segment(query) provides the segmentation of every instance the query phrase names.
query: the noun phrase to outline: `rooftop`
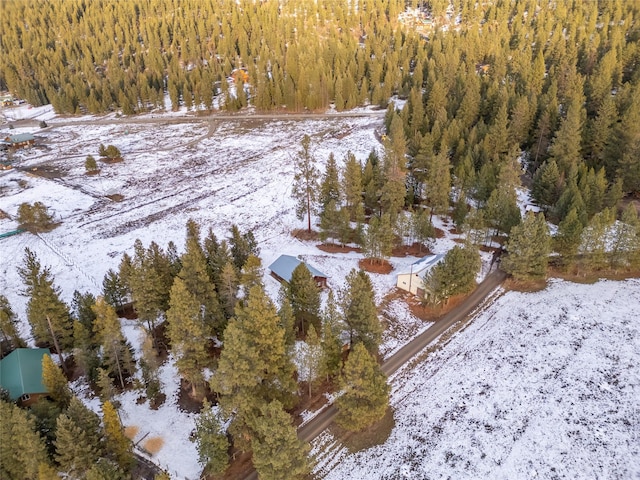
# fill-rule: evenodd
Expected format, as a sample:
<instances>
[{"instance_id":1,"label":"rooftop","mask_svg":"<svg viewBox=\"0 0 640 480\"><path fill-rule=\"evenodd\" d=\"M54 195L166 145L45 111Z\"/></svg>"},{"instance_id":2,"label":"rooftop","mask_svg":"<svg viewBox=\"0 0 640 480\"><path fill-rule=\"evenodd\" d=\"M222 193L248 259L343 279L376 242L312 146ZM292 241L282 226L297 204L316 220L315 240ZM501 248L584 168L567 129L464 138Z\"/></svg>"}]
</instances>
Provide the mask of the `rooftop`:
<instances>
[{"instance_id":1,"label":"rooftop","mask_svg":"<svg viewBox=\"0 0 640 480\"><path fill-rule=\"evenodd\" d=\"M44 355L49 355L49 350L42 348L37 349L19 348L12 352L0 361L0 386L9 392L9 395L12 400L17 400L24 394L46 393L47 390L42 381L42 359Z\"/></svg>"},{"instance_id":2,"label":"rooftop","mask_svg":"<svg viewBox=\"0 0 640 480\"><path fill-rule=\"evenodd\" d=\"M292 274L294 269L303 262L297 258L289 255L282 255L272 263L268 268L276 275L288 282L291 280ZM313 277L319 277L328 278L328 276L311 266L305 263L310 272Z\"/></svg>"},{"instance_id":3,"label":"rooftop","mask_svg":"<svg viewBox=\"0 0 640 480\"><path fill-rule=\"evenodd\" d=\"M21 133L23 134L19 134L13 135L8 137L8 141L11 143L20 143L24 142L33 141L35 140L35 138L32 134L28 133Z\"/></svg>"},{"instance_id":4,"label":"rooftop","mask_svg":"<svg viewBox=\"0 0 640 480\"><path fill-rule=\"evenodd\" d=\"M429 269L441 261L446 254L432 254L421 258L412 264L410 271L403 272L400 274L420 274Z\"/></svg>"}]
</instances>

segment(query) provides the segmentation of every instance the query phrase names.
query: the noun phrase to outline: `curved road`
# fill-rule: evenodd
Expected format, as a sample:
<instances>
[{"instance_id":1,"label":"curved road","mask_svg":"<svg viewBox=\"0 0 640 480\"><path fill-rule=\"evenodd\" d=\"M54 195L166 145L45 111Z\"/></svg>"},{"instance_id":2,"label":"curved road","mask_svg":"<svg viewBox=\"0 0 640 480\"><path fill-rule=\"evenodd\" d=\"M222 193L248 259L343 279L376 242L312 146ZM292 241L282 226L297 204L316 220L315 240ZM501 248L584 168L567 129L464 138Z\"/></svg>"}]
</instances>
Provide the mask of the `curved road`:
<instances>
[{"instance_id":1,"label":"curved road","mask_svg":"<svg viewBox=\"0 0 640 480\"><path fill-rule=\"evenodd\" d=\"M456 323L468 317L496 288L500 286L507 276L503 271L497 269L488 275L485 279L465 300L423 332L401 348L384 362L381 367L382 371L389 377L419 353L433 341ZM337 414L337 408L332 404L307 423L298 429L298 437L305 442L311 441L332 424ZM245 475L245 480L258 480L255 470Z\"/></svg>"}]
</instances>

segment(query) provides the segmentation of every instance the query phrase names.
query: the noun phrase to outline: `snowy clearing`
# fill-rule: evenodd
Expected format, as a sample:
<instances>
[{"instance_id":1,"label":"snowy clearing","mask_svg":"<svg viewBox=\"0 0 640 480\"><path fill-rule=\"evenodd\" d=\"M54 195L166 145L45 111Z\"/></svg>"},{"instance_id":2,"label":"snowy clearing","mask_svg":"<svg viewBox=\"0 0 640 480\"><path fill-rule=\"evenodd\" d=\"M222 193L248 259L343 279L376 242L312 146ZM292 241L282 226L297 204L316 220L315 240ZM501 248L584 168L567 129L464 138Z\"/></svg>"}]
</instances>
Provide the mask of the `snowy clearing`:
<instances>
[{"instance_id":1,"label":"snowy clearing","mask_svg":"<svg viewBox=\"0 0 640 480\"><path fill-rule=\"evenodd\" d=\"M470 325L417 365L400 371L392 380L392 404L396 424L389 438L383 444L352 454L327 431L313 444L319 461L316 471L320 477L329 479L468 478L510 479L515 478L596 478L623 479L640 478L640 329L636 321L640 300L640 280L619 282L601 281L593 285L583 285L554 280L546 290L536 293L507 292L473 320Z\"/></svg>"}]
</instances>

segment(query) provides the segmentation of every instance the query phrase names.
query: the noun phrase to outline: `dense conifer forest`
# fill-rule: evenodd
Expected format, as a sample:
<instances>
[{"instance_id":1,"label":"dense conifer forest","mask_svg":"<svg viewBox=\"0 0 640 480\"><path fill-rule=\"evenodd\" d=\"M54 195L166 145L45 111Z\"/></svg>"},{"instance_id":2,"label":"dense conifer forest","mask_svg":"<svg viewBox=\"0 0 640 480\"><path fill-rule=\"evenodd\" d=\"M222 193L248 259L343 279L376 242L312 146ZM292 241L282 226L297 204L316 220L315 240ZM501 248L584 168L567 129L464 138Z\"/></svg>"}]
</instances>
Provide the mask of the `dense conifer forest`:
<instances>
[{"instance_id":1,"label":"dense conifer forest","mask_svg":"<svg viewBox=\"0 0 640 480\"><path fill-rule=\"evenodd\" d=\"M254 109L267 112L320 112L334 106L339 112L367 104L387 108L382 146L361 163L351 154L337 160L331 155L321 173L306 136L293 158L296 170L293 192L308 231L317 212L321 241L358 245L366 259L383 262L400 242L426 244L435 236L432 215L450 216L460 232L467 232L467 244L453 248L425 280L437 304L473 289L480 264L478 247L496 240L507 250L501 267L520 281L546 277L550 255L558 268L637 272L640 267L640 221L632 201L640 194L640 3L627 0L540 1L410 0L208 0L6 0L0 3L0 86L36 106L51 103L59 114L120 112L127 116L164 107L167 94L172 107L200 111ZM252 234L233 226L224 240L192 220L187 222L185 251L137 242L104 277L102 297L76 291L71 308L64 303L49 269L27 248L20 274L28 298L27 317L35 342L73 355L76 368L89 380L103 401L102 422L72 397L60 370L51 363L46 379L57 394L26 413L0 400L0 413L25 433L26 455L0 464L1 477L55 478L52 468L75 478L129 478L133 459L112 404L116 392L136 387L158 405L163 401L158 374L159 358L170 350L193 399L215 395L224 417L233 417L226 436L220 419L206 403L195 433L201 464L207 473L220 473L228 466L229 439L237 450L253 450L255 466L262 478L303 478L310 468L287 412L300 401L290 354L296 338L307 338L306 368L342 389L340 425L356 431L384 416L390 393L375 359L382 334L371 281L364 271L350 271L345 287L321 305L320 294L307 267L297 269L276 303L265 293L259 248ZM117 311L130 302L147 336L138 363L119 325ZM16 347L23 346L8 299L0 295L0 333ZM524 181L541 213L520 214L517 194ZM343 365L341 336L347 332L353 353ZM86 434L86 451L73 452L74 440ZM287 446L286 455L273 449L270 436ZM213 356L213 337L224 346ZM27 223L36 205L23 211ZM552 238L548 222L558 225ZM367 416L357 409L367 403ZM308 381L309 397L316 385Z\"/></svg>"}]
</instances>

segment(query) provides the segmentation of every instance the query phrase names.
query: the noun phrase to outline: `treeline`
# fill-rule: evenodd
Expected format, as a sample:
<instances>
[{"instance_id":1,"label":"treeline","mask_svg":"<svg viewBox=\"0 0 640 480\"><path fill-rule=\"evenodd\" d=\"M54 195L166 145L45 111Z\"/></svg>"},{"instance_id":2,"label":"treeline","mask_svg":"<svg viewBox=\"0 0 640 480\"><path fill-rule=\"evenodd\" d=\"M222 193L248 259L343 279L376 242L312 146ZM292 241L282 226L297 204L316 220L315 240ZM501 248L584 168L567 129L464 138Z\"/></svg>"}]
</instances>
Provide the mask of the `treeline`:
<instances>
[{"instance_id":1,"label":"treeline","mask_svg":"<svg viewBox=\"0 0 640 480\"><path fill-rule=\"evenodd\" d=\"M193 435L206 473L220 473L227 467L230 443L238 450L253 450L253 462L261 478L300 478L311 469L306 456L308 447L298 440L289 412L307 391L310 397L317 383L329 381L345 392L338 402L340 424L351 431L363 428L385 415L389 390L376 358L382 330L377 314L372 283L365 272L353 270L337 293L330 292L324 310L321 306L320 291L304 263L294 270L291 281L282 287L277 305L267 296L263 283L263 272L253 234L232 227L228 238L219 240L211 229L202 237L199 224L191 220L186 225L185 251L180 255L171 241L165 250L153 241L146 247L137 239L132 255L124 254L117 270L109 270L104 278L102 296L75 292L71 308L61 298L53 277L30 250L25 250L24 264L19 271L28 298L27 317L35 343L58 352L61 366L73 366L76 373L84 376L109 411L117 399L116 394L131 388L138 389L154 409L164 401L165 394L158 372L169 351L189 392L197 401L214 394L221 408L214 410L206 401ZM49 360L47 376L57 379L48 385L49 397L31 406L21 427L28 431L38 453L44 446L49 455L38 454L38 461L49 475L52 467L72 478L92 478L91 470L97 464L127 475L133 466L130 441L120 440L121 458L110 455L108 436L87 413L70 413L71 394L61 369ZM124 335L116 311L131 302L145 335L137 356ZM25 344L18 334L17 321L6 298L0 296L0 334L13 349ZM20 468L37 468L21 456L11 464L2 457L0 464L5 479L19 478ZM87 441L83 449L70 447L62 437L68 428ZM349 358L343 358L343 338L348 338ZM307 341L296 355L295 341L302 338ZM64 354L72 354L73 361L63 361ZM304 386L296 381L296 371ZM297 354L299 367L292 361Z\"/></svg>"},{"instance_id":2,"label":"treeline","mask_svg":"<svg viewBox=\"0 0 640 480\"><path fill-rule=\"evenodd\" d=\"M394 92L409 87L412 62L420 43L418 36L398 29L397 16L404 8L404 0L392 0L382 4L374 0L354 2L318 2L307 0L291 2L219 1L171 1L151 0L130 2L65 0L54 3L42 0L11 0L0 5L0 88L7 88L36 105L51 103L59 113L102 112L119 109L128 114L163 106L165 92L169 94L173 106L212 109L216 96L227 109L241 108L249 103L262 110L285 108L290 110L325 109L334 101L338 109L352 108L365 102L384 104ZM231 92L227 79L233 76L235 92Z\"/></svg>"}]
</instances>

